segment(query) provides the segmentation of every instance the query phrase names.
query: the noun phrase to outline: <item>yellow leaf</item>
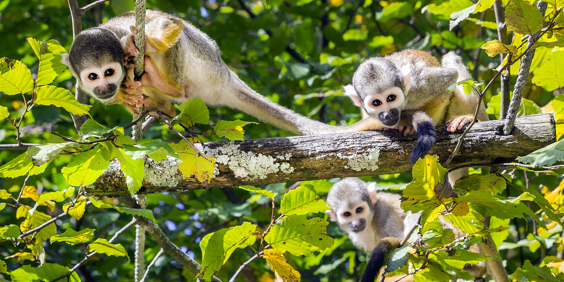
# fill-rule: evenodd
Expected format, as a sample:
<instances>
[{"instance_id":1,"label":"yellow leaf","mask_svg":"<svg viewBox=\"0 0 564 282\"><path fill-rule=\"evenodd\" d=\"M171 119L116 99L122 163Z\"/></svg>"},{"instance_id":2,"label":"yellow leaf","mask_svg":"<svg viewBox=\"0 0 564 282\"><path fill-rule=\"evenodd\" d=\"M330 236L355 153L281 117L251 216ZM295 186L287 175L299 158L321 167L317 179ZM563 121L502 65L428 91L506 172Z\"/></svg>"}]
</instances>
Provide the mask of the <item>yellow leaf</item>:
<instances>
[{"instance_id":1,"label":"yellow leaf","mask_svg":"<svg viewBox=\"0 0 564 282\"><path fill-rule=\"evenodd\" d=\"M2 189L1 191L0 189L0 199L7 199L11 197L11 194L6 191L7 190Z\"/></svg>"},{"instance_id":2,"label":"yellow leaf","mask_svg":"<svg viewBox=\"0 0 564 282\"><path fill-rule=\"evenodd\" d=\"M24 189L22 193L22 198L30 198L35 201L36 201L39 199L39 195L35 187L31 186L26 186L22 189Z\"/></svg>"},{"instance_id":3,"label":"yellow leaf","mask_svg":"<svg viewBox=\"0 0 564 282\"><path fill-rule=\"evenodd\" d=\"M558 187L551 191L545 186L543 186L541 191L545 198L558 213L564 212L564 197L563 193L564 185L564 179L559 185Z\"/></svg>"},{"instance_id":4,"label":"yellow leaf","mask_svg":"<svg viewBox=\"0 0 564 282\"><path fill-rule=\"evenodd\" d=\"M260 277L258 281L261 282L275 282L274 278L273 277L270 273L264 272L262 276Z\"/></svg>"},{"instance_id":5,"label":"yellow leaf","mask_svg":"<svg viewBox=\"0 0 564 282\"><path fill-rule=\"evenodd\" d=\"M547 266L553 268L557 268L559 273L564 273L564 261L560 261L562 262L552 262L547 264Z\"/></svg>"},{"instance_id":6,"label":"yellow leaf","mask_svg":"<svg viewBox=\"0 0 564 282\"><path fill-rule=\"evenodd\" d=\"M210 181L213 177L215 158L207 156L211 161L211 162L205 159L203 154L198 156L198 154L186 141L182 140L182 141L172 146L179 156L182 161L179 165L179 168L183 175L183 176L187 178L193 175L201 182Z\"/></svg>"},{"instance_id":7,"label":"yellow leaf","mask_svg":"<svg viewBox=\"0 0 564 282\"><path fill-rule=\"evenodd\" d=\"M11 258L17 258L17 261L21 261L26 260L35 261L35 257L32 253L24 252L19 252L21 253L16 253L13 255L6 257L6 259Z\"/></svg>"},{"instance_id":8,"label":"yellow leaf","mask_svg":"<svg viewBox=\"0 0 564 282\"><path fill-rule=\"evenodd\" d=\"M63 210L73 217L78 220L84 215L86 206L86 198L85 198L81 196L75 203L73 207L69 209L71 205L71 203L66 204L63 206Z\"/></svg>"},{"instance_id":9,"label":"yellow leaf","mask_svg":"<svg viewBox=\"0 0 564 282\"><path fill-rule=\"evenodd\" d=\"M465 216L469 211L469 206L468 202L464 202L456 205L457 206L453 209L452 213L457 216Z\"/></svg>"},{"instance_id":10,"label":"yellow leaf","mask_svg":"<svg viewBox=\"0 0 564 282\"><path fill-rule=\"evenodd\" d=\"M333 6L337 7L341 6L344 2L344 0L330 0L330 4Z\"/></svg>"},{"instance_id":11,"label":"yellow leaf","mask_svg":"<svg viewBox=\"0 0 564 282\"><path fill-rule=\"evenodd\" d=\"M301 276L299 272L292 268L285 260L283 254L274 249L265 249L264 252L264 258L266 259L267 263L272 270L275 274L277 278L281 279L283 281L301 281Z\"/></svg>"},{"instance_id":12,"label":"yellow leaf","mask_svg":"<svg viewBox=\"0 0 564 282\"><path fill-rule=\"evenodd\" d=\"M509 53L513 55L515 55L518 51L516 47L514 46L501 43L500 41L496 39L496 40L489 41L482 45L480 49L484 49L488 56L493 57L502 53Z\"/></svg>"},{"instance_id":13,"label":"yellow leaf","mask_svg":"<svg viewBox=\"0 0 564 282\"><path fill-rule=\"evenodd\" d=\"M21 218L26 217L28 216L28 212L31 208L27 206L23 205L19 207L18 208L16 214L16 218Z\"/></svg>"},{"instance_id":14,"label":"yellow leaf","mask_svg":"<svg viewBox=\"0 0 564 282\"><path fill-rule=\"evenodd\" d=\"M42 206L46 206L50 208L52 212L53 212L56 206L56 203L54 201L50 200L46 201L41 204Z\"/></svg>"}]
</instances>

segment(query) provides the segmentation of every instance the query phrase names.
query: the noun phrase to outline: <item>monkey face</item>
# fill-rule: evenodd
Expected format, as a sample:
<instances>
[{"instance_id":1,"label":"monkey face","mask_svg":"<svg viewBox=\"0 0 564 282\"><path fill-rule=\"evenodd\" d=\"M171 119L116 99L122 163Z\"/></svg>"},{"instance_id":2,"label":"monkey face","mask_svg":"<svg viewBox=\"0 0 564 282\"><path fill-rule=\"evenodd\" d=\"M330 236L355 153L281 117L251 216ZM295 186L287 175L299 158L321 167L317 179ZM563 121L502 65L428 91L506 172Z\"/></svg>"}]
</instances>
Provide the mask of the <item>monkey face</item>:
<instances>
[{"instance_id":1,"label":"monkey face","mask_svg":"<svg viewBox=\"0 0 564 282\"><path fill-rule=\"evenodd\" d=\"M361 202L354 207L349 209L343 210L338 210L338 222L341 227L344 231L349 231L357 233L363 231L366 227L368 222L372 221L372 214L369 205L365 202Z\"/></svg>"},{"instance_id":2,"label":"monkey face","mask_svg":"<svg viewBox=\"0 0 564 282\"><path fill-rule=\"evenodd\" d=\"M385 126L391 127L395 126L400 121L401 111L405 105L405 96L402 90L398 87L393 87L388 89L387 89L381 93L376 93L366 96L363 100L364 107L369 115L380 120Z\"/></svg>"},{"instance_id":3,"label":"monkey face","mask_svg":"<svg viewBox=\"0 0 564 282\"><path fill-rule=\"evenodd\" d=\"M84 69L79 73L79 78L81 82L82 89L103 103L108 100L111 100L118 93L119 87L125 75L121 64L114 62L104 64L100 67L92 67Z\"/></svg>"}]
</instances>

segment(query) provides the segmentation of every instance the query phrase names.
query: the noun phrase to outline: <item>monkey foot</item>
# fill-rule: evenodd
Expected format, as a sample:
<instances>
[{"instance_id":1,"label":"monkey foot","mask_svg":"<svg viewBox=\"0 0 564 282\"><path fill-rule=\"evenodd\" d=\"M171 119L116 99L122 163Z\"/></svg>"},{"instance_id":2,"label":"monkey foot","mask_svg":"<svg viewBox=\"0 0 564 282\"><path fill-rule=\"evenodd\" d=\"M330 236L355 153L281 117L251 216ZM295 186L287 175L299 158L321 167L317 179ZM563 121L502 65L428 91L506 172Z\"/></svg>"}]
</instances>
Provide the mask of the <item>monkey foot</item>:
<instances>
[{"instance_id":1,"label":"monkey foot","mask_svg":"<svg viewBox=\"0 0 564 282\"><path fill-rule=\"evenodd\" d=\"M398 130L404 134L406 136L415 134L416 132L415 128L411 126L398 126Z\"/></svg>"},{"instance_id":2,"label":"monkey foot","mask_svg":"<svg viewBox=\"0 0 564 282\"><path fill-rule=\"evenodd\" d=\"M124 106L131 112L135 114L139 114L141 113L140 109L144 102L144 98L142 94L145 92L143 88L141 88L141 83L138 81L128 81L123 83L124 99Z\"/></svg>"},{"instance_id":3,"label":"monkey foot","mask_svg":"<svg viewBox=\"0 0 564 282\"><path fill-rule=\"evenodd\" d=\"M125 57L125 61L129 61L131 59L136 57L139 53L139 51L135 45L134 40L134 36L135 28L136 27L132 26L130 28L132 32L131 34L121 39L123 50L124 48Z\"/></svg>"},{"instance_id":4,"label":"monkey foot","mask_svg":"<svg viewBox=\"0 0 564 282\"><path fill-rule=\"evenodd\" d=\"M462 115L464 116L459 116L451 118L450 120L446 122L447 130L449 132L454 132L458 130L460 130L466 125L472 122L474 116L470 115Z\"/></svg>"}]
</instances>

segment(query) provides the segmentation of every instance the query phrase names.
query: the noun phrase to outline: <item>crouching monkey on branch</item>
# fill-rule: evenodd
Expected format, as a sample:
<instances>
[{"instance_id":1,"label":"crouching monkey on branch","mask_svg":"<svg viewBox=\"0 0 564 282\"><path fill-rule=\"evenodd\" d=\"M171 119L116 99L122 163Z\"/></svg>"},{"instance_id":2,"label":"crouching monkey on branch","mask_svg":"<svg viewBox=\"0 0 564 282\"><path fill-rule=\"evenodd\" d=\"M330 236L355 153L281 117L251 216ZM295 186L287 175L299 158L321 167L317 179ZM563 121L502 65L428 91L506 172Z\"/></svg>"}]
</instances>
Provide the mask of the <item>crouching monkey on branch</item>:
<instances>
[{"instance_id":1,"label":"crouching monkey on branch","mask_svg":"<svg viewBox=\"0 0 564 282\"><path fill-rule=\"evenodd\" d=\"M342 132L351 132L378 129L370 120L360 121L350 126L333 126L309 119L277 104L257 93L248 86L222 61L217 44L208 36L186 21L165 13L148 10L146 15L145 72L139 81L124 81L125 74L124 65L130 64L132 58L139 53L133 42L135 18L135 13L128 13L111 19L98 27L90 28L83 31L75 38L68 55L63 56L63 61L77 80L78 87L103 104L123 104L130 112L139 114L141 104L151 110L157 109L170 116L175 116L175 109L171 102L182 103L197 96L210 106L225 105L242 111L269 123L297 134L307 135Z\"/></svg>"},{"instance_id":2,"label":"crouching monkey on branch","mask_svg":"<svg viewBox=\"0 0 564 282\"><path fill-rule=\"evenodd\" d=\"M415 226L419 224L420 213L404 212L400 205L400 195L382 192L376 193L376 183L368 184L358 178L351 177L340 180L332 186L327 197L327 203L332 207L328 212L332 220L337 222L342 230L346 232L354 245L366 252L372 252L361 280L363 282L373 282L385 264L390 253L401 245L405 238L409 237ZM475 277L481 277L485 272L485 263L475 265L468 265L463 268ZM441 223L445 229L453 229L457 237L461 237L465 234L446 220L441 219ZM385 281L394 281L400 276L386 277ZM410 275L400 281L414 281ZM477 248L473 245L469 250L477 252Z\"/></svg>"}]
</instances>

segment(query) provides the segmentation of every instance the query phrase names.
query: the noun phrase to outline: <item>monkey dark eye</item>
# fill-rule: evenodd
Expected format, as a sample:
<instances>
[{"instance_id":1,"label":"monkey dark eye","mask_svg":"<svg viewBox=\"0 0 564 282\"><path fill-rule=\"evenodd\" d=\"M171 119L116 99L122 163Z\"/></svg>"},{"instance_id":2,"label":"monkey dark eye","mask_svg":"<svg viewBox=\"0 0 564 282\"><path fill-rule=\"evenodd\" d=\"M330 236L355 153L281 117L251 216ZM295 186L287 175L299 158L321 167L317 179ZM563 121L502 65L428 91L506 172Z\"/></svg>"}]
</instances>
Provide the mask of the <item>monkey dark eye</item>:
<instances>
[{"instance_id":1,"label":"monkey dark eye","mask_svg":"<svg viewBox=\"0 0 564 282\"><path fill-rule=\"evenodd\" d=\"M98 79L98 75L94 73L90 73L88 76L89 81L90 80L94 80Z\"/></svg>"},{"instance_id":2,"label":"monkey dark eye","mask_svg":"<svg viewBox=\"0 0 564 282\"><path fill-rule=\"evenodd\" d=\"M377 107L381 105L383 103L379 100L373 100L372 103L373 106Z\"/></svg>"},{"instance_id":3,"label":"monkey dark eye","mask_svg":"<svg viewBox=\"0 0 564 282\"><path fill-rule=\"evenodd\" d=\"M111 76L116 72L112 69L108 69L104 72L104 76L107 77Z\"/></svg>"},{"instance_id":4,"label":"monkey dark eye","mask_svg":"<svg viewBox=\"0 0 564 282\"><path fill-rule=\"evenodd\" d=\"M345 217L347 217L351 216L351 213L349 212L344 212L343 215Z\"/></svg>"},{"instance_id":5,"label":"monkey dark eye","mask_svg":"<svg viewBox=\"0 0 564 282\"><path fill-rule=\"evenodd\" d=\"M387 101L390 102L395 101L396 99L396 95L392 95L394 94L390 95L387 97Z\"/></svg>"},{"instance_id":6,"label":"monkey dark eye","mask_svg":"<svg viewBox=\"0 0 564 282\"><path fill-rule=\"evenodd\" d=\"M358 207L356 210L356 213L360 213L364 210L363 209L362 207Z\"/></svg>"}]
</instances>

